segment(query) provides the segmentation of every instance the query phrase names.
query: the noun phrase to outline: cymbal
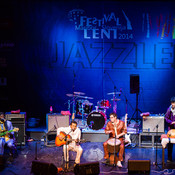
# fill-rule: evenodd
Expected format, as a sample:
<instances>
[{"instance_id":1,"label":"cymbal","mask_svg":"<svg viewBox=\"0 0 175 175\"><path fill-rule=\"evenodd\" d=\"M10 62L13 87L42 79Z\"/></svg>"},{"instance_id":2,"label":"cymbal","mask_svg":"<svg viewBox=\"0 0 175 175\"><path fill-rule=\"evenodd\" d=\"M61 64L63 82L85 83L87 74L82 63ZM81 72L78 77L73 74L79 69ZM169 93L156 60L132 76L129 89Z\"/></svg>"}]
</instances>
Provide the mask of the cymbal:
<instances>
[{"instance_id":1,"label":"cymbal","mask_svg":"<svg viewBox=\"0 0 175 175\"><path fill-rule=\"evenodd\" d=\"M85 95L85 93L81 92L74 92L75 95Z\"/></svg>"},{"instance_id":2,"label":"cymbal","mask_svg":"<svg viewBox=\"0 0 175 175\"><path fill-rule=\"evenodd\" d=\"M66 94L66 96L71 97L75 96L72 94Z\"/></svg>"},{"instance_id":3,"label":"cymbal","mask_svg":"<svg viewBox=\"0 0 175 175\"><path fill-rule=\"evenodd\" d=\"M107 95L112 95L121 94L121 92L110 92L112 93L107 93Z\"/></svg>"},{"instance_id":4,"label":"cymbal","mask_svg":"<svg viewBox=\"0 0 175 175\"><path fill-rule=\"evenodd\" d=\"M93 99L93 97L81 96L77 96L80 98L89 99Z\"/></svg>"},{"instance_id":5,"label":"cymbal","mask_svg":"<svg viewBox=\"0 0 175 175\"><path fill-rule=\"evenodd\" d=\"M116 98L114 99L110 99L113 101L120 101L121 99Z\"/></svg>"}]
</instances>

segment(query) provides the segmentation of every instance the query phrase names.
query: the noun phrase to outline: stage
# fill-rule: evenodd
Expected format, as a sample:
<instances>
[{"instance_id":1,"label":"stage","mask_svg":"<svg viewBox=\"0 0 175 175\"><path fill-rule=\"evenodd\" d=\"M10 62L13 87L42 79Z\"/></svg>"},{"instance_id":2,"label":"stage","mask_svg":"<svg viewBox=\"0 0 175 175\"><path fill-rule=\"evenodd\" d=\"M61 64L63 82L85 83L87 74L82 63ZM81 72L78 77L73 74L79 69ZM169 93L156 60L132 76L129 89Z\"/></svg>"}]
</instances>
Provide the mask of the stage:
<instances>
[{"instance_id":1,"label":"stage","mask_svg":"<svg viewBox=\"0 0 175 175\"><path fill-rule=\"evenodd\" d=\"M104 156L103 147L103 143L108 137L104 132L103 128L99 130L93 130L88 127L84 127L81 125L79 125L82 131L82 138L86 140L86 142L81 144L83 150L83 154L81 158L81 163L88 163L99 162L100 174L128 174L128 160L150 160L151 164L150 169L150 174L165 174L169 171L169 174L175 174L173 170L175 163L165 163L165 168L162 170L162 148L159 146L157 149L157 160L158 166L154 165L154 163L156 160L156 147L152 146L144 147L146 146L139 147L139 136L141 131L135 132L136 130L129 128L128 131L131 137L131 144L125 147L125 158L123 162L123 167L119 168L114 166L105 165L103 157ZM7 161L5 169L0 173L3 175L7 175L5 174L11 175L16 174L20 175L25 174L30 174L31 169L32 165L32 161L36 160L42 162L53 163L57 167L61 167L64 169L65 163L64 165L62 147L56 147L54 141L56 134L56 130L49 133L45 127L40 127L36 128L26 128L27 139L28 138L25 145L18 145L18 156L14 159L12 163ZM69 165L69 172L66 172L66 174L73 174L74 166L74 161L70 160L75 158L75 155L71 153ZM167 161L167 149L165 149L165 162Z\"/></svg>"},{"instance_id":2,"label":"stage","mask_svg":"<svg viewBox=\"0 0 175 175\"><path fill-rule=\"evenodd\" d=\"M128 159L132 159L139 160L148 159L151 161L150 172L151 175L156 174L167 174L168 171L170 175L174 172L171 170L175 167L175 163L167 164L166 165L164 170L163 170L161 165L157 166L153 165L153 162L155 162L156 157L156 152L155 148L145 148L133 147L135 148L130 147L126 147L125 152L125 159L123 163L123 167L121 168L106 165L101 162L105 161L103 159L103 149L102 142L85 142L87 143L82 143L81 145L83 149L83 154L81 158L81 163L89 163L99 161L100 167L100 174L128 174ZM43 141L35 141L31 142L27 142L25 146L19 147L18 148L18 157L14 159L14 161L10 164L7 163L5 168L0 174L3 175L24 175L22 174L28 175L30 174L32 163L35 160L43 162L52 163L57 167L63 167L64 169L64 165L62 159L62 147L57 147L53 146L51 147L45 146ZM73 169L74 161L70 161L69 166L69 168L70 172L65 173L67 174L74 174ZM162 157L162 151L160 147L157 151L158 151L158 158L157 156L158 163L161 163ZM166 149L165 153L166 161L167 159L167 151ZM36 143L37 145L37 155L36 152Z\"/></svg>"}]
</instances>

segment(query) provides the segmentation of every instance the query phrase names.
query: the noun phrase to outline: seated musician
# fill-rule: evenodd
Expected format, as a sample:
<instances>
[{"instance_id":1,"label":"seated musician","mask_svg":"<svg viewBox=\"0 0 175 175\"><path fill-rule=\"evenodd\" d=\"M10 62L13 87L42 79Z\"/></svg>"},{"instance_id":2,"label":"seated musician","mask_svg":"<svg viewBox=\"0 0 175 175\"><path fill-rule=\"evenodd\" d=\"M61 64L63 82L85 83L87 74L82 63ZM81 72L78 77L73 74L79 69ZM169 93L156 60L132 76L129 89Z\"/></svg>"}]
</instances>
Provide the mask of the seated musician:
<instances>
[{"instance_id":1,"label":"seated musician","mask_svg":"<svg viewBox=\"0 0 175 175\"><path fill-rule=\"evenodd\" d=\"M64 133L70 135L73 141L69 142L68 141L67 148L67 154L66 153L66 145L63 145L64 158L65 162L69 162L69 150L76 152L77 152L75 162L75 164L79 164L80 162L80 160L83 150L79 143L79 141L81 137L81 132L79 128L77 126L77 122L73 120L70 125L69 127L61 127L57 129L57 135L60 140L64 140L65 138L65 136L61 135L60 136L60 132L66 132ZM67 157L66 159L66 154L67 156Z\"/></svg>"},{"instance_id":2,"label":"seated musician","mask_svg":"<svg viewBox=\"0 0 175 175\"><path fill-rule=\"evenodd\" d=\"M119 151L119 155L117 165L118 167L122 167L121 161L123 161L124 145L124 138L123 136L127 133L127 129L125 125L125 122L121 121L122 120L117 119L117 114L115 113L111 113L110 116L110 120L107 124L105 129L105 133L108 134L109 134L109 139L105 142L103 143L104 151L104 159L108 160L109 158L109 152L107 146L107 141L112 138L115 138L115 133L116 135L116 139L118 139L122 142L121 143Z\"/></svg>"},{"instance_id":3,"label":"seated musician","mask_svg":"<svg viewBox=\"0 0 175 175\"><path fill-rule=\"evenodd\" d=\"M4 147L6 143L7 145L10 149L10 156L11 156L10 160L13 160L13 158L16 148L14 142L14 132L11 132L4 136L4 135L0 137L0 156L3 156L4 152ZM2 112L0 112L0 133L4 133L2 132L7 131L13 130L13 127L11 122L7 120L5 120L4 113Z\"/></svg>"},{"instance_id":4,"label":"seated musician","mask_svg":"<svg viewBox=\"0 0 175 175\"><path fill-rule=\"evenodd\" d=\"M168 131L172 129L175 129L175 97L172 97L170 100L171 104L166 113L165 118L165 119L168 124ZM168 143L168 158L167 162L172 162L172 155L173 149L173 145L172 143Z\"/></svg>"}]
</instances>

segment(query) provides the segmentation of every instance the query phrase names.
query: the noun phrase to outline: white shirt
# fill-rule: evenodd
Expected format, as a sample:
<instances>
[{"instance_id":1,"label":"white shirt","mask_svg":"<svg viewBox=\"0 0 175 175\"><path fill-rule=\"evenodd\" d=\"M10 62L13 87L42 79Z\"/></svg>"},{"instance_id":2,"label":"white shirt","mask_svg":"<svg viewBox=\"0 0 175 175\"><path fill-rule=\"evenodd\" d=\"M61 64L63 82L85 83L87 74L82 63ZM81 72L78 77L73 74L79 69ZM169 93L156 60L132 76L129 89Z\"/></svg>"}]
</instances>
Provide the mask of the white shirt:
<instances>
[{"instance_id":1,"label":"white shirt","mask_svg":"<svg viewBox=\"0 0 175 175\"><path fill-rule=\"evenodd\" d=\"M68 127L61 127L57 129L57 135L59 135L61 131L67 133L65 134L69 134L72 138L72 139L76 139L74 140L79 139L80 141L81 136L81 132L79 128L77 127L75 131L71 131L71 127L70 126ZM73 142L69 143L72 145Z\"/></svg>"}]
</instances>

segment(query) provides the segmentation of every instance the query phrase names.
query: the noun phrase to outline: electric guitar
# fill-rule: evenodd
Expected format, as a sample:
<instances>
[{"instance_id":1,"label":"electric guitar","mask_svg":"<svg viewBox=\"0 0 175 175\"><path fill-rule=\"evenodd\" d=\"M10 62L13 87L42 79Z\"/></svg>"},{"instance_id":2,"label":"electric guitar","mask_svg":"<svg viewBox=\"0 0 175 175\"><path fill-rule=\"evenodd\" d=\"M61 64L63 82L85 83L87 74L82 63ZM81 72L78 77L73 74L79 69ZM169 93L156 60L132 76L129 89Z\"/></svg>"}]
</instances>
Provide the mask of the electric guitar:
<instances>
[{"instance_id":1,"label":"electric guitar","mask_svg":"<svg viewBox=\"0 0 175 175\"><path fill-rule=\"evenodd\" d=\"M130 136L131 135L127 133L126 135L125 133L125 142L129 142L125 145L125 147L131 144ZM127 118L128 114L125 114L125 126L127 130Z\"/></svg>"},{"instance_id":2,"label":"electric guitar","mask_svg":"<svg viewBox=\"0 0 175 175\"><path fill-rule=\"evenodd\" d=\"M7 131L0 132L0 137L4 136L5 138L6 143L9 139L8 133L14 132L18 132L19 130L19 128L14 128L14 129Z\"/></svg>"},{"instance_id":3,"label":"electric guitar","mask_svg":"<svg viewBox=\"0 0 175 175\"><path fill-rule=\"evenodd\" d=\"M61 131L60 134L60 136L64 137L63 138L61 141L58 136L56 136L55 143L56 146L60 146L65 145L67 142L76 141L78 140L76 139L72 139L72 137L71 136L66 134L66 133ZM79 140L78 141L79 142L87 142L83 139ZM67 138L67 139L64 138L68 137Z\"/></svg>"}]
</instances>

